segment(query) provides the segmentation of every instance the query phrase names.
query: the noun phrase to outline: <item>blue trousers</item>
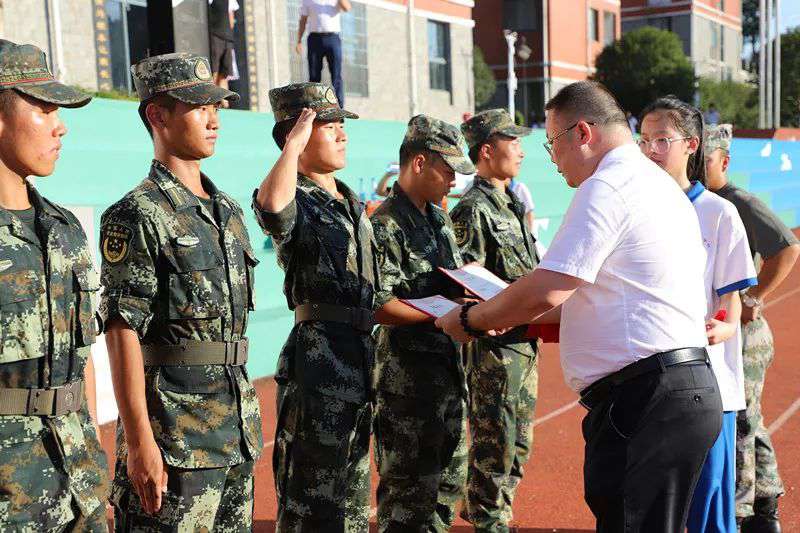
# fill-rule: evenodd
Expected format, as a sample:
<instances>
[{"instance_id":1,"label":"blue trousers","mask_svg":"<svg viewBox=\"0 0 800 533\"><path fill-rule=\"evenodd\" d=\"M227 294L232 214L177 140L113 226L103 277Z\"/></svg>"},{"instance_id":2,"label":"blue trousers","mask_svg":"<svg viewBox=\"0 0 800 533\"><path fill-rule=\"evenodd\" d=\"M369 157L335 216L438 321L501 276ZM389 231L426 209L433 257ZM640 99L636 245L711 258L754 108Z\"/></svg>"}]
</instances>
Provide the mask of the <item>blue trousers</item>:
<instances>
[{"instance_id":1,"label":"blue trousers","mask_svg":"<svg viewBox=\"0 0 800 533\"><path fill-rule=\"evenodd\" d=\"M689 533L736 533L735 492L736 458L736 411L723 412L722 428L718 437L708 454L695 490L690 509L687 527Z\"/></svg>"},{"instance_id":2,"label":"blue trousers","mask_svg":"<svg viewBox=\"0 0 800 533\"><path fill-rule=\"evenodd\" d=\"M334 91L339 102L340 107L344 107L344 94L341 70L342 66L342 51L341 38L338 33L310 33L307 40L307 54L309 70L309 81L314 82L321 82L323 59L327 59L331 79Z\"/></svg>"}]
</instances>

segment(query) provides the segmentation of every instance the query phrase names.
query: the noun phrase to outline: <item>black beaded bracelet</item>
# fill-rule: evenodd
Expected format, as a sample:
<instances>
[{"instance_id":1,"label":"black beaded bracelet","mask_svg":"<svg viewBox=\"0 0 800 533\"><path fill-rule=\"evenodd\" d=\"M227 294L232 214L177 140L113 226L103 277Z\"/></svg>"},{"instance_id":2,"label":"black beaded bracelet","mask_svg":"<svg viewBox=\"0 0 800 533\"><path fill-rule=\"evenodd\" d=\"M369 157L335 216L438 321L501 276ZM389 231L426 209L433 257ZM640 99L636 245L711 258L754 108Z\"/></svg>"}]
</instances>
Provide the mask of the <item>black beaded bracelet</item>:
<instances>
[{"instance_id":1,"label":"black beaded bracelet","mask_svg":"<svg viewBox=\"0 0 800 533\"><path fill-rule=\"evenodd\" d=\"M477 330L469 326L468 321L468 310L479 302L471 301L473 302L468 302L462 305L460 313L460 322L465 332L470 336L476 338L485 336L486 332L484 331Z\"/></svg>"}]
</instances>

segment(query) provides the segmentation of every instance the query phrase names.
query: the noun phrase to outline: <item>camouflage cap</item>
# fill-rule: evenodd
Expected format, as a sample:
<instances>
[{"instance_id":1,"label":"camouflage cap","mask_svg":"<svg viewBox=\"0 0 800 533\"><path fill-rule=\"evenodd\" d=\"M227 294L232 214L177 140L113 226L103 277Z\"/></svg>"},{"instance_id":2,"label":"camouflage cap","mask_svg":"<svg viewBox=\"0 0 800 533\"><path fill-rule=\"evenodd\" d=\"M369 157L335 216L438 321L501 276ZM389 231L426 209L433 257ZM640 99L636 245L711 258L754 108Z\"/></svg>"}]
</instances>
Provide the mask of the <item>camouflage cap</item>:
<instances>
[{"instance_id":1,"label":"camouflage cap","mask_svg":"<svg viewBox=\"0 0 800 533\"><path fill-rule=\"evenodd\" d=\"M131 71L139 98L143 101L162 93L188 104L197 105L215 104L225 99L235 101L239 99L239 94L214 85L208 60L203 57L188 53L170 53L147 58L131 66Z\"/></svg>"},{"instance_id":2,"label":"camouflage cap","mask_svg":"<svg viewBox=\"0 0 800 533\"><path fill-rule=\"evenodd\" d=\"M499 134L510 137L516 138L526 136L530 134L532 130L526 127L516 125L507 111L503 109L494 109L481 112L475 115L461 125L461 129L470 148L485 142L492 134Z\"/></svg>"},{"instance_id":3,"label":"camouflage cap","mask_svg":"<svg viewBox=\"0 0 800 533\"><path fill-rule=\"evenodd\" d=\"M424 115L417 115L410 120L401 146L424 149L439 153L446 163L456 172L463 174L471 174L475 172L475 168L471 161L465 156L462 146L464 142L464 138L458 128L443 121Z\"/></svg>"},{"instance_id":4,"label":"camouflage cap","mask_svg":"<svg viewBox=\"0 0 800 533\"><path fill-rule=\"evenodd\" d=\"M45 53L37 47L29 44L19 45L8 40L0 39L0 89L13 89L39 100L64 107L75 108L84 106L91 100L91 96L81 91L58 82L50 71L47 62Z\"/></svg>"},{"instance_id":5,"label":"camouflage cap","mask_svg":"<svg viewBox=\"0 0 800 533\"><path fill-rule=\"evenodd\" d=\"M316 120L329 121L336 121L346 119L358 119L359 115L342 109L332 88L325 84L312 82L306 82L292 84L272 89L269 92L270 104L273 111L276 123L297 118L305 107L312 109L317 113Z\"/></svg>"},{"instance_id":6,"label":"camouflage cap","mask_svg":"<svg viewBox=\"0 0 800 533\"><path fill-rule=\"evenodd\" d=\"M729 151L733 134L733 128L731 124L721 124L714 126L706 126L704 134L705 140L705 145L704 149L707 154L709 154L717 149L721 149Z\"/></svg>"}]
</instances>

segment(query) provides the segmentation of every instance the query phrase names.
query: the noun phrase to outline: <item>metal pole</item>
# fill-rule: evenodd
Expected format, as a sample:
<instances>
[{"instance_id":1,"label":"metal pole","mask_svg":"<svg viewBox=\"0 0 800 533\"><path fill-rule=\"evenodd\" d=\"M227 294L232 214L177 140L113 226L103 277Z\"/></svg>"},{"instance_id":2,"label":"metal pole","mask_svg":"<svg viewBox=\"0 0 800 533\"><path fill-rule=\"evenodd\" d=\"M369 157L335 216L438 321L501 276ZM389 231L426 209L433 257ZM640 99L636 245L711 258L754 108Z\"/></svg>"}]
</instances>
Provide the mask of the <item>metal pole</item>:
<instances>
[{"instance_id":1,"label":"metal pole","mask_svg":"<svg viewBox=\"0 0 800 533\"><path fill-rule=\"evenodd\" d=\"M507 78L508 94L508 110L512 120L516 121L515 116L515 104L514 97L517 84L517 80L514 68L514 61L515 45L517 38L517 33L509 30L504 30L504 35L507 43L508 55L508 74Z\"/></svg>"},{"instance_id":2,"label":"metal pole","mask_svg":"<svg viewBox=\"0 0 800 533\"><path fill-rule=\"evenodd\" d=\"M766 105L765 98L766 94L765 89L766 84L765 69L766 55L765 51L766 35L766 22L765 18L766 0L760 0L759 5L759 128L762 129L766 128L766 119L765 115Z\"/></svg>"},{"instance_id":3,"label":"metal pole","mask_svg":"<svg viewBox=\"0 0 800 533\"><path fill-rule=\"evenodd\" d=\"M410 94L409 95L409 111L411 117L418 115L417 86L417 67L415 47L414 0L408 0L407 7L407 33L408 39L409 83Z\"/></svg>"},{"instance_id":4,"label":"metal pole","mask_svg":"<svg viewBox=\"0 0 800 533\"><path fill-rule=\"evenodd\" d=\"M775 25L776 31L775 48L774 91L774 100L773 107L774 115L773 124L775 128L779 128L781 119L781 29L780 20L781 0L775 0Z\"/></svg>"},{"instance_id":5,"label":"metal pole","mask_svg":"<svg viewBox=\"0 0 800 533\"><path fill-rule=\"evenodd\" d=\"M766 78L765 93L765 98L766 106L765 111L766 127L770 130L773 126L773 67L773 21L772 8L773 0L766 0L766 7L765 17L766 25L766 46L765 50L766 62L765 74Z\"/></svg>"},{"instance_id":6,"label":"metal pole","mask_svg":"<svg viewBox=\"0 0 800 533\"><path fill-rule=\"evenodd\" d=\"M544 84L543 91L544 96L543 109L545 104L550 100L551 96L550 54L549 43L549 0L542 0L542 43L543 57L542 56Z\"/></svg>"}]
</instances>

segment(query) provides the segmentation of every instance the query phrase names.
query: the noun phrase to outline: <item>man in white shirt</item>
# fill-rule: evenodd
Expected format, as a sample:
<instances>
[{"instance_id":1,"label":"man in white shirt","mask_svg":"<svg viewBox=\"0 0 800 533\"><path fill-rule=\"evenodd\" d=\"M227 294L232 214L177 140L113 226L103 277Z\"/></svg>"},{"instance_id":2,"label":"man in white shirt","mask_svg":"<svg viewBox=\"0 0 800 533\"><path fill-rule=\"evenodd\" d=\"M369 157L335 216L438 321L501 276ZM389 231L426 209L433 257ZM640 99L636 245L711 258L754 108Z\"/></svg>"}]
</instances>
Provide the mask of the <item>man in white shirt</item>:
<instances>
[{"instance_id":1,"label":"man in white shirt","mask_svg":"<svg viewBox=\"0 0 800 533\"><path fill-rule=\"evenodd\" d=\"M307 55L309 72L309 82L321 82L323 58L327 60L332 84L340 106L344 106L344 92L341 72L342 66L341 19L340 12L349 12L352 6L350 0L302 0L297 38L296 49L298 54L302 54L302 39L307 26L309 30Z\"/></svg>"},{"instance_id":2,"label":"man in white shirt","mask_svg":"<svg viewBox=\"0 0 800 533\"><path fill-rule=\"evenodd\" d=\"M460 342L487 332L534 321L551 322L561 309L561 361L567 383L581 394L581 402L589 411L582 424L585 441L585 499L596 517L598 532L683 532L691 494L706 454L720 431L722 408L718 388L706 354L704 281L705 253L697 219L690 201L670 176L641 154L633 142L626 118L613 96L600 83L585 81L566 86L546 105L547 150L570 186L578 188L563 223L538 268L489 301L476 305L468 304L438 320L436 324Z\"/></svg>"}]
</instances>

